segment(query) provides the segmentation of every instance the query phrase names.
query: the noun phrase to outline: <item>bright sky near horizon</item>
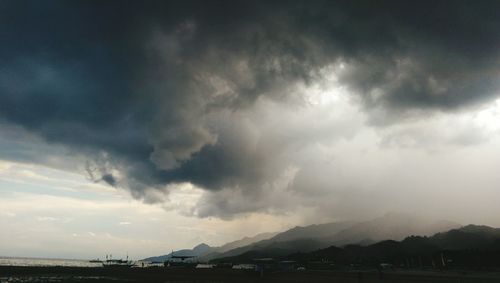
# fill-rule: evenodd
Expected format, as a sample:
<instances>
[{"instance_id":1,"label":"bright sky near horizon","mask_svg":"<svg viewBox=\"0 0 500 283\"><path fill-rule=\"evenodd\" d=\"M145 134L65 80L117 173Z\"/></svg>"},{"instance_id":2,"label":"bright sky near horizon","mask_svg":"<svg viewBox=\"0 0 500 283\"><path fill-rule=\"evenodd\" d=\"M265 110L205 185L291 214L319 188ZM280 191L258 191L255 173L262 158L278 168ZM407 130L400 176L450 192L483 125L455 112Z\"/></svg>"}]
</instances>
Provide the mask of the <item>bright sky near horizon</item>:
<instances>
[{"instance_id":1,"label":"bright sky near horizon","mask_svg":"<svg viewBox=\"0 0 500 283\"><path fill-rule=\"evenodd\" d=\"M101 184L91 182L82 175L30 164L0 161L0 226L3 230L0 234L0 256L40 257L85 259L104 258L105 253L124 258L127 252L131 258L136 259L168 253L172 250L191 248L200 243L205 243L215 246L273 229L281 230L290 226L295 220L289 218L255 214L232 222L211 218L200 219L180 214L174 210L167 210L158 205L145 204L133 198L126 192ZM189 185L184 185L170 196L172 203L195 202L201 193Z\"/></svg>"}]
</instances>

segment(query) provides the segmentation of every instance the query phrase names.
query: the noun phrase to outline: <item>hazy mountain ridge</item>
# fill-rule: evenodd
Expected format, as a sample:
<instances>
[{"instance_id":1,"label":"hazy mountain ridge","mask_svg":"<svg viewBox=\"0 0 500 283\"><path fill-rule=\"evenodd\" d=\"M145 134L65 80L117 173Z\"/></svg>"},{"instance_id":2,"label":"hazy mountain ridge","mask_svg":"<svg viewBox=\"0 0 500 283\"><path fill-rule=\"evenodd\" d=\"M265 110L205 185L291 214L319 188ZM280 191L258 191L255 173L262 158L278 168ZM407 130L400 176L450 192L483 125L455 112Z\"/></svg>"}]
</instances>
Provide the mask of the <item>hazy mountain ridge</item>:
<instances>
[{"instance_id":1,"label":"hazy mountain ridge","mask_svg":"<svg viewBox=\"0 0 500 283\"><path fill-rule=\"evenodd\" d=\"M321 238L330 236L347 228L352 226L356 222L334 222L330 223L320 224L315 224L307 226L297 226L293 228L278 234L271 238L272 241L277 241L279 242L293 240L304 238Z\"/></svg>"},{"instance_id":2,"label":"hazy mountain ridge","mask_svg":"<svg viewBox=\"0 0 500 283\"><path fill-rule=\"evenodd\" d=\"M356 224L330 237L322 240L339 246L349 244L361 243L368 240L374 242L385 240L392 240L399 241L411 235L430 236L436 233L441 232L462 226L457 223L443 220L437 221L431 221L421 218L404 214L389 213L384 216Z\"/></svg>"},{"instance_id":3,"label":"hazy mountain ridge","mask_svg":"<svg viewBox=\"0 0 500 283\"><path fill-rule=\"evenodd\" d=\"M215 248L211 247L208 245L204 243L203 243L196 246L192 249L185 249L174 251L173 251L169 254L162 255L160 256L156 256L150 257L143 259L143 261L156 262L163 262L169 259L173 256L193 256L197 257L212 252Z\"/></svg>"},{"instance_id":4,"label":"hazy mountain ridge","mask_svg":"<svg viewBox=\"0 0 500 283\"><path fill-rule=\"evenodd\" d=\"M360 222L345 221L294 227L280 233L264 233L234 241L218 247L210 247L206 244L203 249L198 248L176 251L172 254L179 256L196 256L201 261L208 261L220 258L235 257L249 252L256 253L269 254L270 250L279 251L279 255L301 252L308 252L333 246L342 246L352 244L366 246L385 240L401 241L410 235L429 236L441 232L460 227L460 224L449 221L434 221L399 213L389 213L371 220ZM152 261L163 261L170 258L170 254L157 257L151 257L144 260Z\"/></svg>"},{"instance_id":5,"label":"hazy mountain ridge","mask_svg":"<svg viewBox=\"0 0 500 283\"><path fill-rule=\"evenodd\" d=\"M219 258L236 256L251 251L262 251L269 248L287 249L290 253L295 252L310 252L318 248L325 248L333 245L337 246L341 246L349 244L358 244L367 245L384 240L403 240L406 236L415 235L429 236L439 232L447 231L451 229L460 227L460 224L449 221L431 221L406 214L394 213L389 213L385 215L368 221L360 222L336 222L321 224L316 224L302 227L298 226L278 234L272 238L234 249L214 256L202 258L205 260ZM314 241L316 244L298 245L292 246L288 241L294 241L297 243L305 243L308 241L296 241L303 240Z\"/></svg>"},{"instance_id":6,"label":"hazy mountain ridge","mask_svg":"<svg viewBox=\"0 0 500 283\"><path fill-rule=\"evenodd\" d=\"M375 266L381 263L390 263L398 266L415 267L433 266L443 268L447 266L463 268L470 268L476 266L498 266L500 262L500 229L486 226L469 225L456 229L452 229L448 231L435 234L429 237L425 236L409 236L400 241L390 240L385 240L367 246L351 245L340 247L333 246L308 252L297 252L286 255L286 251L272 247L268 249L256 250L251 250L236 256L216 259L215 262L245 262L260 257L272 257L283 260L291 260L304 263L311 262L331 262L348 265L354 263Z\"/></svg>"},{"instance_id":7,"label":"hazy mountain ridge","mask_svg":"<svg viewBox=\"0 0 500 283\"><path fill-rule=\"evenodd\" d=\"M256 235L252 237L245 237L241 239L227 243L219 247L211 247L204 243L200 244L196 246L192 249L185 249L173 251L169 254L158 256L149 257L144 259L144 261L157 262L162 262L170 259L172 255L177 256L191 256L202 257L206 256L208 260L209 259L214 258L224 252L235 249L240 248L238 247L249 245L255 242L261 241L272 237L276 235L277 233L268 232L270 233L261 233Z\"/></svg>"},{"instance_id":8,"label":"hazy mountain ridge","mask_svg":"<svg viewBox=\"0 0 500 283\"><path fill-rule=\"evenodd\" d=\"M245 237L239 240L227 243L217 248L217 252L221 252L221 253L240 247L252 244L253 243L271 238L277 234L279 233L275 232L273 233L261 233L256 235L252 237Z\"/></svg>"}]
</instances>

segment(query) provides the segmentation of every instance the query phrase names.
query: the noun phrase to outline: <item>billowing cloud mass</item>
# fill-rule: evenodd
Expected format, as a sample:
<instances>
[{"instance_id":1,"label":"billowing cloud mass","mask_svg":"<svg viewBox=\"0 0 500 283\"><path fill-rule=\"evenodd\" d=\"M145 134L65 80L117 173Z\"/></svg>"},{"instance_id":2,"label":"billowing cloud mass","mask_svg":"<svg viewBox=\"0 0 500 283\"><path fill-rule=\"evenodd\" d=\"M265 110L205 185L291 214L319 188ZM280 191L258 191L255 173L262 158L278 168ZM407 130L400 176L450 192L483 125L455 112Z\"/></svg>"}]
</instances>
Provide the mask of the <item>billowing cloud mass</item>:
<instances>
[{"instance_id":1,"label":"billowing cloud mass","mask_svg":"<svg viewBox=\"0 0 500 283\"><path fill-rule=\"evenodd\" d=\"M486 127L500 109L495 101L500 93L500 25L498 1L179 1L70 1L66 2L0 1L0 84L1 158L42 164L81 172L94 181L129 190L133 196L149 203L161 203L168 207L168 194L180 183L190 183L205 191L198 202L184 212L201 217L214 216L224 218L251 212L286 213L299 206L310 207L329 215L361 214L369 210L378 211L388 206L387 196L404 207L406 196L424 201L430 194L436 199L435 206L452 192L467 191L467 185L457 172L470 173L469 167L485 156L493 165L499 162L490 155L498 144L488 142L500 129ZM482 171L474 175L487 189L498 185L495 173ZM469 153L470 147L489 144L480 154Z\"/></svg>"}]
</instances>

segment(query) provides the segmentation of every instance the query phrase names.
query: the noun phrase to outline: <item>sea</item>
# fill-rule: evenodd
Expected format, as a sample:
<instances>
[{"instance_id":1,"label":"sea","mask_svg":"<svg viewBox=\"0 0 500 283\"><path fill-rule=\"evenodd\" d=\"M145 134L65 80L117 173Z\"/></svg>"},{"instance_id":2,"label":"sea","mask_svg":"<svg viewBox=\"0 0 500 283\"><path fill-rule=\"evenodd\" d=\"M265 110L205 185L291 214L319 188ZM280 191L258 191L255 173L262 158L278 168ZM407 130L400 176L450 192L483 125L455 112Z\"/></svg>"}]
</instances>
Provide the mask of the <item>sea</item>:
<instances>
[{"instance_id":1,"label":"sea","mask_svg":"<svg viewBox=\"0 0 500 283\"><path fill-rule=\"evenodd\" d=\"M93 263L88 260L64 259L59 259L37 258L15 257L0 257L0 266L28 266L51 267L57 266L66 267L102 267L102 263Z\"/></svg>"},{"instance_id":2,"label":"sea","mask_svg":"<svg viewBox=\"0 0 500 283\"><path fill-rule=\"evenodd\" d=\"M51 273L46 274L42 272L41 274L33 274L29 272L13 273L7 268L12 267L65 267L102 267L101 263L89 262L89 260L40 258L14 257L0 257L0 279L0 283L45 283L49 282L53 283L57 282L64 283L96 283L105 282L122 283L118 278L102 276L87 275L83 275L68 273L55 274Z\"/></svg>"}]
</instances>

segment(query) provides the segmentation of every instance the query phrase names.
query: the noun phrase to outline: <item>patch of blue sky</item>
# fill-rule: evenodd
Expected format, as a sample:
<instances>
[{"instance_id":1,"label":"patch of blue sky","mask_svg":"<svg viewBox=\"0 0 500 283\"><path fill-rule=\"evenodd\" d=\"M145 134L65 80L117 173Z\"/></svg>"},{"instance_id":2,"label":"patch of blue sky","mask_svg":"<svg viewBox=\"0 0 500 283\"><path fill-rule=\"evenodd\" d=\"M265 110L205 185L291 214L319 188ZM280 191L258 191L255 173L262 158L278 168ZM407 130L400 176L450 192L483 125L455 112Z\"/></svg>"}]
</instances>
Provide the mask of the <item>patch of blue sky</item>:
<instances>
[{"instance_id":1,"label":"patch of blue sky","mask_svg":"<svg viewBox=\"0 0 500 283\"><path fill-rule=\"evenodd\" d=\"M34 194L69 197L73 198L89 200L105 200L110 198L110 196L103 195L95 192L82 189L77 189L69 187L66 187L62 184L47 183L41 182L35 183L30 181L19 179L20 180L12 179L7 179L4 177L0 177L0 192L5 193L13 193L20 192Z\"/></svg>"}]
</instances>

